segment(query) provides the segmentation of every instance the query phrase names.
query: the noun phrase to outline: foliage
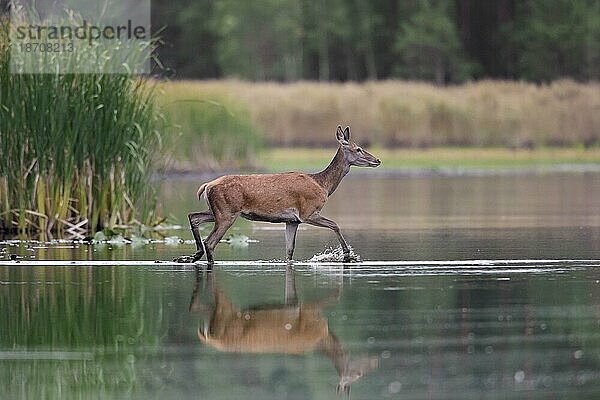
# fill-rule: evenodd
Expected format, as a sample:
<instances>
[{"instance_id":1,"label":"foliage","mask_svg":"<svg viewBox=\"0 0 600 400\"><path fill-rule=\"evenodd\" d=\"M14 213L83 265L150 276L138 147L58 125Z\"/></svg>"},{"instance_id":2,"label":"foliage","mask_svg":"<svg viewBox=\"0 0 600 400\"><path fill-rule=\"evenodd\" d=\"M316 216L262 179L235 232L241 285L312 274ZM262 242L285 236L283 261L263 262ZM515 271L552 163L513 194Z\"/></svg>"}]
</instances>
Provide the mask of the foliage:
<instances>
[{"instance_id":1,"label":"foliage","mask_svg":"<svg viewBox=\"0 0 600 400\"><path fill-rule=\"evenodd\" d=\"M166 82L160 84L160 106L164 112L170 127L169 143L166 143L172 154L175 169L213 169L226 165L230 167L252 164L255 154L261 149L261 136L258 129L250 118L246 109L238 103L225 96L207 91L191 82Z\"/></svg>"},{"instance_id":2,"label":"foliage","mask_svg":"<svg viewBox=\"0 0 600 400\"><path fill-rule=\"evenodd\" d=\"M301 67L299 63L302 57L299 53L301 28L299 19L300 11L297 1L289 0L285 1L277 0L259 0L242 2L235 0L223 0L215 3L215 31L220 39L217 45L219 61L224 74L242 78L263 80L267 79L290 80L298 79L301 75Z\"/></svg>"},{"instance_id":3,"label":"foliage","mask_svg":"<svg viewBox=\"0 0 600 400\"><path fill-rule=\"evenodd\" d=\"M438 84L443 84L447 81L461 81L471 76L474 67L462 55L462 47L455 24L449 17L447 3L442 2L434 4L428 0L419 2L420 6L417 12L411 16L409 20L402 23L396 42L396 48L404 63L398 67L401 75L413 79L422 79L436 82Z\"/></svg>"},{"instance_id":4,"label":"foliage","mask_svg":"<svg viewBox=\"0 0 600 400\"><path fill-rule=\"evenodd\" d=\"M354 0L261 0L241 2L232 0L199 1L175 0L154 0L155 21L166 28L161 33L168 45L159 50L162 60L175 70L179 77L202 78L234 77L252 80L294 81L303 79L340 81L385 79L399 77L449 83L484 77L544 81L565 77L581 80L600 79L600 4L595 0L561 0L549 2L543 0L482 2L466 0L415 0L411 1L379 0L362 1Z\"/></svg>"},{"instance_id":5,"label":"foliage","mask_svg":"<svg viewBox=\"0 0 600 400\"><path fill-rule=\"evenodd\" d=\"M158 117L153 100L153 89L136 78L124 75L86 74L12 74L10 68L10 50L5 28L0 39L0 155L0 229L14 230L37 229L44 231L61 231L77 225L91 231L104 227L130 223L140 216L145 223L152 219L151 189L148 181L151 175L150 168L160 138L157 129Z\"/></svg>"},{"instance_id":6,"label":"foliage","mask_svg":"<svg viewBox=\"0 0 600 400\"><path fill-rule=\"evenodd\" d=\"M567 0L549 1L534 0L519 5L521 11L510 32L505 33L511 37L518 51L517 64L518 70L524 78L539 81L551 81L565 75L582 80L598 79L600 75L600 3L593 0L575 1Z\"/></svg>"},{"instance_id":7,"label":"foliage","mask_svg":"<svg viewBox=\"0 0 600 400\"><path fill-rule=\"evenodd\" d=\"M220 67L215 63L216 55L216 40L217 36L213 24L214 0L195 0L194 3L181 0L153 0L152 15L153 25L157 25L159 34L165 41L164 45L159 47L160 58L163 65L163 69L168 76L174 73L171 69L176 66L178 76L200 76L211 77L220 74ZM177 60L175 66L173 60Z\"/></svg>"}]
</instances>

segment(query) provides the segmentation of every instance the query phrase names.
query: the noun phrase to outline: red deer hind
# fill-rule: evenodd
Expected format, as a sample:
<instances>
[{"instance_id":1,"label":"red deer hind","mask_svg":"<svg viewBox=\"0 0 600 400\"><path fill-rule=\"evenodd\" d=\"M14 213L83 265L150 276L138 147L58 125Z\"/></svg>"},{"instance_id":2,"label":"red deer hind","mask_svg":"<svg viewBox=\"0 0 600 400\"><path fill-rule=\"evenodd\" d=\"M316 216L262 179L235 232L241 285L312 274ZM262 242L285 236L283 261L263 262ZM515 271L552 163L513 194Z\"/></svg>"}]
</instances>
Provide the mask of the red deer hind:
<instances>
[{"instance_id":1,"label":"red deer hind","mask_svg":"<svg viewBox=\"0 0 600 400\"><path fill-rule=\"evenodd\" d=\"M286 253L288 262L292 260L297 229L300 223L305 223L320 227L328 228L334 231L341 245L344 255L344 261L350 261L350 250L337 224L320 213L330 195L335 191L342 179L350 171L350 166L373 167L379 166L381 161L351 140L349 126L343 130L338 126L336 136L339 147L332 161L323 171L313 174L294 172L271 174L233 175L223 176L201 185L197 193L199 199L204 195L209 207L208 211L190 213L188 217L197 249L195 255L178 257L175 262L197 262L206 251L208 263L212 265L214 249L238 216L249 220L276 223L285 223ZM214 222L214 227L204 242L201 240L198 228L200 224Z\"/></svg>"}]
</instances>

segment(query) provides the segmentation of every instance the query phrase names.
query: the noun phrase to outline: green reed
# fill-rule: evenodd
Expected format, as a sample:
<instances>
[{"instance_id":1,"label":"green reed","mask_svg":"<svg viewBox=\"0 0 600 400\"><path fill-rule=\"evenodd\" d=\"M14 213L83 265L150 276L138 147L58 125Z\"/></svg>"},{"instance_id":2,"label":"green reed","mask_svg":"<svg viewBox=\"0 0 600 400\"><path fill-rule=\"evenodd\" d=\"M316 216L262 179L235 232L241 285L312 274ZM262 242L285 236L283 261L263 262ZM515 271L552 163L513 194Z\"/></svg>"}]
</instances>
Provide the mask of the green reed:
<instances>
[{"instance_id":1,"label":"green reed","mask_svg":"<svg viewBox=\"0 0 600 400\"><path fill-rule=\"evenodd\" d=\"M151 220L154 209L149 182L151 168L160 140L158 130L159 116L154 103L154 87L143 80L123 74L12 74L10 67L10 44L8 38L7 21L0 22L0 230L20 230L62 231L78 224L88 231Z\"/></svg>"},{"instance_id":2,"label":"green reed","mask_svg":"<svg viewBox=\"0 0 600 400\"><path fill-rule=\"evenodd\" d=\"M243 167L253 164L256 155L262 147L262 134L252 121L247 109L234 100L208 91L197 90L195 84L185 81L171 82L159 83L161 96L159 102L170 127L169 146L173 158L171 167L188 170L220 168L226 165L230 167Z\"/></svg>"}]
</instances>

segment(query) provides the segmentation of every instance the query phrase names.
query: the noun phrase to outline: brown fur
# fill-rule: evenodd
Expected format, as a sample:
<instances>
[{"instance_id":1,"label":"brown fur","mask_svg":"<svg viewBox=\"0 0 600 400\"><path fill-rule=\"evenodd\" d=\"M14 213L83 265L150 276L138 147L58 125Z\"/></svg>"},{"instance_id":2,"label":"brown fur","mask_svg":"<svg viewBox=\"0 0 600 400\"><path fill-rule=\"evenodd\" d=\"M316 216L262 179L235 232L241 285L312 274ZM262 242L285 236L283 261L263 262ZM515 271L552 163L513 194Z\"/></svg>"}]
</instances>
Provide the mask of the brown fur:
<instances>
[{"instance_id":1,"label":"brown fur","mask_svg":"<svg viewBox=\"0 0 600 400\"><path fill-rule=\"evenodd\" d=\"M281 216L281 222L295 221L302 222L315 212L319 212L324 205L328 197L327 192L313 178L306 174L295 172L290 173L251 175L229 175L218 178L203 185L205 189L209 205L215 215L223 212L246 215L254 214L258 217L262 216L270 221Z\"/></svg>"},{"instance_id":2,"label":"brown fur","mask_svg":"<svg viewBox=\"0 0 600 400\"><path fill-rule=\"evenodd\" d=\"M200 340L221 351L230 352L259 353L275 353L300 354L315 351L319 346L329 335L327 322L322 316L319 309L313 307L300 305L276 309L238 311L231 307L219 305L211 322L210 331L205 334L198 330Z\"/></svg>"}]
</instances>

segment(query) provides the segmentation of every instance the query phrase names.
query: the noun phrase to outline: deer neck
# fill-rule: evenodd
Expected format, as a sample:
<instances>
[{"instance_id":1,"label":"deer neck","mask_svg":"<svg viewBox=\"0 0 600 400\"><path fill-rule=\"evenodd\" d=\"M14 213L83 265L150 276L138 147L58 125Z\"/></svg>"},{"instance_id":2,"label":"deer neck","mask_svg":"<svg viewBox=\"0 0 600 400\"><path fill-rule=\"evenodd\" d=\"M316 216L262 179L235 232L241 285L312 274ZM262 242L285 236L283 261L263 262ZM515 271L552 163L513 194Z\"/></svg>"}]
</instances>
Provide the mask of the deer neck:
<instances>
[{"instance_id":1,"label":"deer neck","mask_svg":"<svg viewBox=\"0 0 600 400\"><path fill-rule=\"evenodd\" d=\"M329 196L334 192L345 175L349 172L350 166L346 161L341 147L339 147L334 157L328 166L322 171L312 175L319 185L323 187L328 193Z\"/></svg>"}]
</instances>

